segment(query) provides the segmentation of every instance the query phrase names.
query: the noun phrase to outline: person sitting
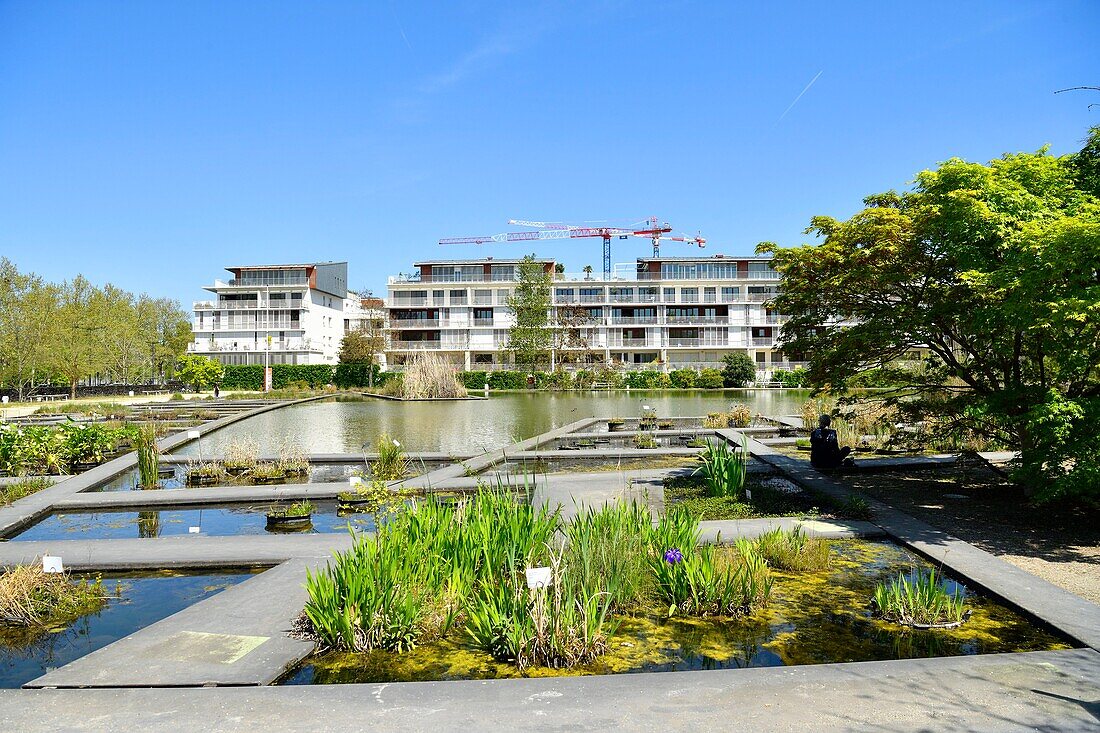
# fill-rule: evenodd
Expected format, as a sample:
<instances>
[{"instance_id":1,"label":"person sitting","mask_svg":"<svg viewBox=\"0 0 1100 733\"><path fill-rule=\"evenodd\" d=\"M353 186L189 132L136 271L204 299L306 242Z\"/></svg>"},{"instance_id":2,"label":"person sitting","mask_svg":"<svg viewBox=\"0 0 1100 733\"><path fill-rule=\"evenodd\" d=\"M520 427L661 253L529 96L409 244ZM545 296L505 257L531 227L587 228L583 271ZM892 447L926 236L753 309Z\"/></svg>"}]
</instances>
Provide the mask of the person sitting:
<instances>
[{"instance_id":1,"label":"person sitting","mask_svg":"<svg viewBox=\"0 0 1100 733\"><path fill-rule=\"evenodd\" d=\"M811 451L811 465L815 468L821 470L837 469L843 466L855 466L854 462L849 456L852 447L839 447L838 442L837 431L829 427L831 423L830 415L821 415L819 419L819 427L812 432L810 437Z\"/></svg>"}]
</instances>

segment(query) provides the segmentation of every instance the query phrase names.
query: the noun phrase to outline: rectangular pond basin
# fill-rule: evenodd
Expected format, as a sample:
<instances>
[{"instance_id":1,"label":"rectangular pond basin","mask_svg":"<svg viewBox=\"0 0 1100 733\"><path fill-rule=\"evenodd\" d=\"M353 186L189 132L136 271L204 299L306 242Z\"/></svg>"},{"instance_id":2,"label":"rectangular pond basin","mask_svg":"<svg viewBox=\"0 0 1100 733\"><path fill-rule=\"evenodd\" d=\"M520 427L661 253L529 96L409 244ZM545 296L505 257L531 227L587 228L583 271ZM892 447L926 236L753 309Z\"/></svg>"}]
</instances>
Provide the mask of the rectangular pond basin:
<instances>
[{"instance_id":1,"label":"rectangular pond basin","mask_svg":"<svg viewBox=\"0 0 1100 733\"><path fill-rule=\"evenodd\" d=\"M17 627L0 624L0 687L18 687L50 671L118 640L250 577L260 571L256 569L238 569L219 572L190 573L172 572L146 573L105 573L101 575L106 604L99 610L85 615L66 625L54 627Z\"/></svg>"},{"instance_id":2,"label":"rectangular pond basin","mask_svg":"<svg viewBox=\"0 0 1100 733\"><path fill-rule=\"evenodd\" d=\"M242 486L263 485L281 485L301 483L335 483L346 482L351 475L369 474L365 463L359 462L352 464L320 464L312 465L308 475L292 476L273 484L269 483L261 484L251 480L246 476L229 476L217 481L215 485L238 485ZM96 492L142 491L138 471L134 469L87 491ZM186 481L188 466L184 464L162 465L163 472L156 489L185 489L190 486ZM446 464L439 462L410 462L410 469L406 477L414 477Z\"/></svg>"},{"instance_id":3,"label":"rectangular pond basin","mask_svg":"<svg viewBox=\"0 0 1100 733\"><path fill-rule=\"evenodd\" d=\"M276 533L267 529L267 515L272 503L254 504L226 504L198 507L174 508L170 506L154 507L131 510L54 512L12 537L12 541L46 540L151 538L193 534L190 529L197 526L198 534L214 536L262 535ZM311 525L300 530L309 533L346 533L350 524L353 529L367 531L374 530L374 515L369 513L343 512L335 502L315 502Z\"/></svg>"},{"instance_id":4,"label":"rectangular pond basin","mask_svg":"<svg viewBox=\"0 0 1100 733\"><path fill-rule=\"evenodd\" d=\"M406 652L328 653L313 655L285 677L282 684L312 684L505 678L524 676L588 675L699 670L885 660L1062 649L1072 646L1067 640L1039 626L1020 613L961 584L947 580L948 592L961 591L973 615L958 628L921 630L876 620L869 603L877 582L895 579L899 572L912 573L931 567L927 561L896 545L885 542L831 540L832 562L828 570L800 573L773 570L775 585L767 606L743 617L670 618L658 608L615 616L618 626L608 639L607 651L591 663L567 671L533 667L521 674L515 665L468 646L462 629Z\"/></svg>"}]
</instances>

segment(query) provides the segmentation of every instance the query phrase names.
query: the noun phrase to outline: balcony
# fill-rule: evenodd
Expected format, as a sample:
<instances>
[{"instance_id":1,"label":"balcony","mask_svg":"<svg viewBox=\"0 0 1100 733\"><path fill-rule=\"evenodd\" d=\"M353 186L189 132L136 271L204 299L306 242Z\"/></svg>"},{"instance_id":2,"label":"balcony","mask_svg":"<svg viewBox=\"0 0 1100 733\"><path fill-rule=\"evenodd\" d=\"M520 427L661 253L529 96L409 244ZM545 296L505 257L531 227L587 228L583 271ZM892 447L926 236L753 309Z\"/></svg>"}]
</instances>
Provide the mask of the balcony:
<instances>
[{"instance_id":1,"label":"balcony","mask_svg":"<svg viewBox=\"0 0 1100 733\"><path fill-rule=\"evenodd\" d=\"M438 319L391 319L390 324L390 328L405 329L417 329L438 327L447 324Z\"/></svg>"},{"instance_id":2,"label":"balcony","mask_svg":"<svg viewBox=\"0 0 1100 733\"><path fill-rule=\"evenodd\" d=\"M637 347L656 346L655 339L623 337L618 338L612 337L609 341L609 347L613 348L622 347Z\"/></svg>"},{"instance_id":3,"label":"balcony","mask_svg":"<svg viewBox=\"0 0 1100 733\"><path fill-rule=\"evenodd\" d=\"M615 325L657 325L657 320L656 316L627 317L621 316L619 317L612 317L611 323Z\"/></svg>"},{"instance_id":4,"label":"balcony","mask_svg":"<svg viewBox=\"0 0 1100 733\"><path fill-rule=\"evenodd\" d=\"M747 293L746 299L748 302L759 303L765 302L774 298L777 297L778 293Z\"/></svg>"},{"instance_id":5,"label":"balcony","mask_svg":"<svg viewBox=\"0 0 1100 733\"><path fill-rule=\"evenodd\" d=\"M751 337L751 345L754 347L772 347L775 341L774 337Z\"/></svg>"},{"instance_id":6,"label":"balcony","mask_svg":"<svg viewBox=\"0 0 1100 733\"><path fill-rule=\"evenodd\" d=\"M438 339L429 339L410 341L394 339L391 342L391 349L398 351L440 349L442 341Z\"/></svg>"},{"instance_id":7,"label":"balcony","mask_svg":"<svg viewBox=\"0 0 1100 733\"><path fill-rule=\"evenodd\" d=\"M722 339L722 340L711 337L668 337L667 342L667 347L729 347L728 340Z\"/></svg>"},{"instance_id":8,"label":"balcony","mask_svg":"<svg viewBox=\"0 0 1100 733\"><path fill-rule=\"evenodd\" d=\"M494 318L473 318L473 326L493 326L494 322Z\"/></svg>"},{"instance_id":9,"label":"balcony","mask_svg":"<svg viewBox=\"0 0 1100 733\"><path fill-rule=\"evenodd\" d=\"M578 301L581 303L601 303L606 300L606 296L602 294L597 295L582 295L578 296Z\"/></svg>"},{"instance_id":10,"label":"balcony","mask_svg":"<svg viewBox=\"0 0 1100 733\"><path fill-rule=\"evenodd\" d=\"M390 306L394 308L421 307L429 305L429 298L425 297L416 297L400 298L395 296Z\"/></svg>"},{"instance_id":11,"label":"balcony","mask_svg":"<svg viewBox=\"0 0 1100 733\"><path fill-rule=\"evenodd\" d=\"M728 316L688 315L678 315L676 316L666 316L666 324L724 324L728 323Z\"/></svg>"}]
</instances>

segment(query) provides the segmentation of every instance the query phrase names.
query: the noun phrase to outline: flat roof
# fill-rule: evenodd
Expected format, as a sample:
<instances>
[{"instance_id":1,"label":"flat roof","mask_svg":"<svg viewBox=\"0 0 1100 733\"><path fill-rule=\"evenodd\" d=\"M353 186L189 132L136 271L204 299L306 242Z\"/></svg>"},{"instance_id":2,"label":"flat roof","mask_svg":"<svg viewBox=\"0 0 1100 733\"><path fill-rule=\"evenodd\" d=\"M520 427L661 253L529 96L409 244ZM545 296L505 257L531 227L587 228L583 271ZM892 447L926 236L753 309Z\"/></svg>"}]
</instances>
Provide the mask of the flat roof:
<instances>
[{"instance_id":1,"label":"flat roof","mask_svg":"<svg viewBox=\"0 0 1100 733\"><path fill-rule=\"evenodd\" d=\"M246 270L271 269L285 269L309 267L315 267L321 265L344 264L348 264L348 261L325 261L323 262L284 264L256 265L236 266L230 266L223 268L229 271Z\"/></svg>"},{"instance_id":2,"label":"flat roof","mask_svg":"<svg viewBox=\"0 0 1100 733\"><path fill-rule=\"evenodd\" d=\"M412 266L417 267L424 265L448 265L503 264L507 265L512 264L520 264L525 261L523 258L517 259L501 259L489 257L490 258L448 260L426 260L414 262ZM540 263L556 262L555 258L546 258L536 257L534 261Z\"/></svg>"},{"instance_id":3,"label":"flat roof","mask_svg":"<svg viewBox=\"0 0 1100 733\"><path fill-rule=\"evenodd\" d=\"M763 261L773 259L769 256L747 255L738 255L716 254L716 255L696 257L686 256L679 256L641 257L637 258L637 262L661 262L665 261L674 262L704 262L723 261L756 260Z\"/></svg>"}]
</instances>

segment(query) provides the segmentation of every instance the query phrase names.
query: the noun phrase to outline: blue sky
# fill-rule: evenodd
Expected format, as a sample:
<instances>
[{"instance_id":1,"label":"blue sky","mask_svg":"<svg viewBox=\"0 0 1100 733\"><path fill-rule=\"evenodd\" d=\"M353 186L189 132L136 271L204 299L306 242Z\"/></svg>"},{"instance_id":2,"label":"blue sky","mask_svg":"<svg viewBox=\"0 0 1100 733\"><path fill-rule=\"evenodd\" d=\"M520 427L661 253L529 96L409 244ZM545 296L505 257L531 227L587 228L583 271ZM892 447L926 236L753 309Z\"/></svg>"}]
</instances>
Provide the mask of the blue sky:
<instances>
[{"instance_id":1,"label":"blue sky","mask_svg":"<svg viewBox=\"0 0 1100 733\"><path fill-rule=\"evenodd\" d=\"M707 253L747 254L761 239L796 245L812 215L848 216L868 193L904 186L916 172L954 155L977 161L1049 143L1056 154L1077 150L1090 125L1100 124L1100 93L1052 93L1063 87L1100 84L1100 2L750 3L626 2L529 3L299 2L52 2L0 0L0 254L54 281L82 273L92 280L189 302L232 264L347 259L351 286L384 291L385 278L421 258L522 255L531 244L439 248L439 237L507 232L509 218L631 223L652 215L709 238ZM537 252L558 257L572 271L601 264L599 240L543 242ZM616 263L647 254L647 241L614 242ZM687 246L668 243L664 254L695 254Z\"/></svg>"}]
</instances>

